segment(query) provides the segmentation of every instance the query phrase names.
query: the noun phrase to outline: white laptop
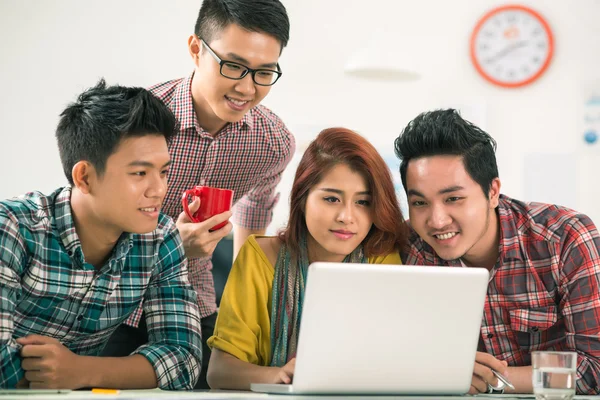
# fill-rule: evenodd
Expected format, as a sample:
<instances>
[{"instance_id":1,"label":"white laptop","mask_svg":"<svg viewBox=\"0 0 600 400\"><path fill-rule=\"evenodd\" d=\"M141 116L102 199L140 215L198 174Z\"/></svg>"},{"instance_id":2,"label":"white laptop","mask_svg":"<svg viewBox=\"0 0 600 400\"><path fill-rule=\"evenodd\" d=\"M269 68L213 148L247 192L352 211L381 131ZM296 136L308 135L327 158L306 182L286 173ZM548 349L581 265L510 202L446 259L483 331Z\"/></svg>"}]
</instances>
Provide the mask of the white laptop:
<instances>
[{"instance_id":1,"label":"white laptop","mask_svg":"<svg viewBox=\"0 0 600 400\"><path fill-rule=\"evenodd\" d=\"M296 360L295 373L292 384L251 384L251 390L257 392L286 394L399 394L432 395L465 394L470 388L489 274L484 268L468 268L337 263L314 263L309 268Z\"/></svg>"}]
</instances>

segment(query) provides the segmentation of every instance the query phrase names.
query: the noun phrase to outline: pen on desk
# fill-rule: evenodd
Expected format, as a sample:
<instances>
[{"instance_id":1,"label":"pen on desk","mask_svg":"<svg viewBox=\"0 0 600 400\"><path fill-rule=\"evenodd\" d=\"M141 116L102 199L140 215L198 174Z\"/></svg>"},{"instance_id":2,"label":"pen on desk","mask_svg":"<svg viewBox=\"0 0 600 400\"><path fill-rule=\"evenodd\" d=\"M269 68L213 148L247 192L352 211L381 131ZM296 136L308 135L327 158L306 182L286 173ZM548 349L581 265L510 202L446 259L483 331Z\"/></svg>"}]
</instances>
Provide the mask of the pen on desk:
<instances>
[{"instance_id":1,"label":"pen on desk","mask_svg":"<svg viewBox=\"0 0 600 400\"><path fill-rule=\"evenodd\" d=\"M121 390L115 389L98 388L94 388L90 391L93 393L100 394L119 394Z\"/></svg>"},{"instance_id":2,"label":"pen on desk","mask_svg":"<svg viewBox=\"0 0 600 400\"><path fill-rule=\"evenodd\" d=\"M515 390L515 388L509 380L504 376L500 373L492 369L493 374L502 382L508 387L513 390Z\"/></svg>"}]
</instances>

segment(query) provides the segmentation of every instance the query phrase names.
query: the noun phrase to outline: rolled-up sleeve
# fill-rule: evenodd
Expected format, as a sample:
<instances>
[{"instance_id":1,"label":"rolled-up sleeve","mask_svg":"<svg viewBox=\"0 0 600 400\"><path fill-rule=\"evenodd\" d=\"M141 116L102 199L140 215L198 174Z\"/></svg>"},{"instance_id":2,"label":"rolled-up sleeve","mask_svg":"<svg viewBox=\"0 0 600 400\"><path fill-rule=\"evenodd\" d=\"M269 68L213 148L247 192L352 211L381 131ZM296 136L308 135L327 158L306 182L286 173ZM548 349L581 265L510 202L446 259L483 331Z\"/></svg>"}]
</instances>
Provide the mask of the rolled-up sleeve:
<instances>
[{"instance_id":1,"label":"rolled-up sleeve","mask_svg":"<svg viewBox=\"0 0 600 400\"><path fill-rule=\"evenodd\" d=\"M283 172L290 162L295 152L296 146L294 137L283 124L276 128L281 131L275 136L280 140L271 142L272 165L257 184L244 196L236 203L233 221L235 224L250 230L259 230L266 229L271 222L273 215L273 211L279 199L279 193L276 193L276 187L280 183Z\"/></svg>"},{"instance_id":2,"label":"rolled-up sleeve","mask_svg":"<svg viewBox=\"0 0 600 400\"><path fill-rule=\"evenodd\" d=\"M19 276L17 272L22 270L23 259L25 252L23 241L19 234L16 223L5 213L0 210L0 388L14 388L19 381L24 377L24 372L21 367L20 346L16 342L14 336L14 317L16 310L17 293L21 290Z\"/></svg>"},{"instance_id":3,"label":"rolled-up sleeve","mask_svg":"<svg viewBox=\"0 0 600 400\"><path fill-rule=\"evenodd\" d=\"M143 303L148 330L149 343L137 349L134 353L144 355L154 367L159 388L172 390L193 388L199 376L202 359L201 327L196 295L187 278L187 265L181 240L173 224L160 247L156 275L152 278Z\"/></svg>"},{"instance_id":4,"label":"rolled-up sleeve","mask_svg":"<svg viewBox=\"0 0 600 400\"><path fill-rule=\"evenodd\" d=\"M590 219L586 216L582 216L565 230L565 251L562 258L563 265L559 288L562 299L560 303L560 309L565 321L567 332L566 347L570 350L578 353L577 376L577 393L586 395L599 394L600 390L600 237L596 228Z\"/></svg>"}]
</instances>

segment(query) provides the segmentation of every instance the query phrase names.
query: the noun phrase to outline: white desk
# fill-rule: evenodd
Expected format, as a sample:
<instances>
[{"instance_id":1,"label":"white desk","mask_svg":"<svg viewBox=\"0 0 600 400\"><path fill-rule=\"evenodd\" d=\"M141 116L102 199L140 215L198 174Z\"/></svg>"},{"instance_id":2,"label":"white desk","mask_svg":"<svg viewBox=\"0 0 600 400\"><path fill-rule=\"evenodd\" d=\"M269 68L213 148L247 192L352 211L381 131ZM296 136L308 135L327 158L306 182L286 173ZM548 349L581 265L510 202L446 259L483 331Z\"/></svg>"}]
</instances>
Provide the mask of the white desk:
<instances>
[{"instance_id":1,"label":"white desk","mask_svg":"<svg viewBox=\"0 0 600 400\"><path fill-rule=\"evenodd\" d=\"M508 395L446 396L308 396L286 395L274 395L234 391L163 391L155 389L153 390L123 390L117 395L98 394L87 391L73 391L68 393L49 395L43 394L17 395L3 395L0 389L0 400L21 400L25 399L32 400L111 400L167 400L172 399L195 400L199 399L212 400L224 400L228 399L237 400L254 400L258 399L277 400L381 400L413 400L422 399L433 400L484 399L500 399L504 400L527 399L534 399L534 395ZM598 396L575 396L575 400L598 399Z\"/></svg>"}]
</instances>

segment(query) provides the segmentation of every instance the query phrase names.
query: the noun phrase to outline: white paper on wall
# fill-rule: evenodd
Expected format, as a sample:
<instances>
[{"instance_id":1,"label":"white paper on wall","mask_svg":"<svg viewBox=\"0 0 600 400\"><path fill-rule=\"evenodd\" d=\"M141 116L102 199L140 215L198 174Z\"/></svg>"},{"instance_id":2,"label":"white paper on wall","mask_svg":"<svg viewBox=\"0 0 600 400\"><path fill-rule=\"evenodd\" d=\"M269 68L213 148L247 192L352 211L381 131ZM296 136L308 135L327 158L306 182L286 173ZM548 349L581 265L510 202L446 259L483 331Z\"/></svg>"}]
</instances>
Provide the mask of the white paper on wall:
<instances>
[{"instance_id":1,"label":"white paper on wall","mask_svg":"<svg viewBox=\"0 0 600 400\"><path fill-rule=\"evenodd\" d=\"M577 155L574 153L530 153L525 156L523 181L524 187L524 198L521 200L556 204L575 209L578 207L577 196L577 172L578 168Z\"/></svg>"}]
</instances>

